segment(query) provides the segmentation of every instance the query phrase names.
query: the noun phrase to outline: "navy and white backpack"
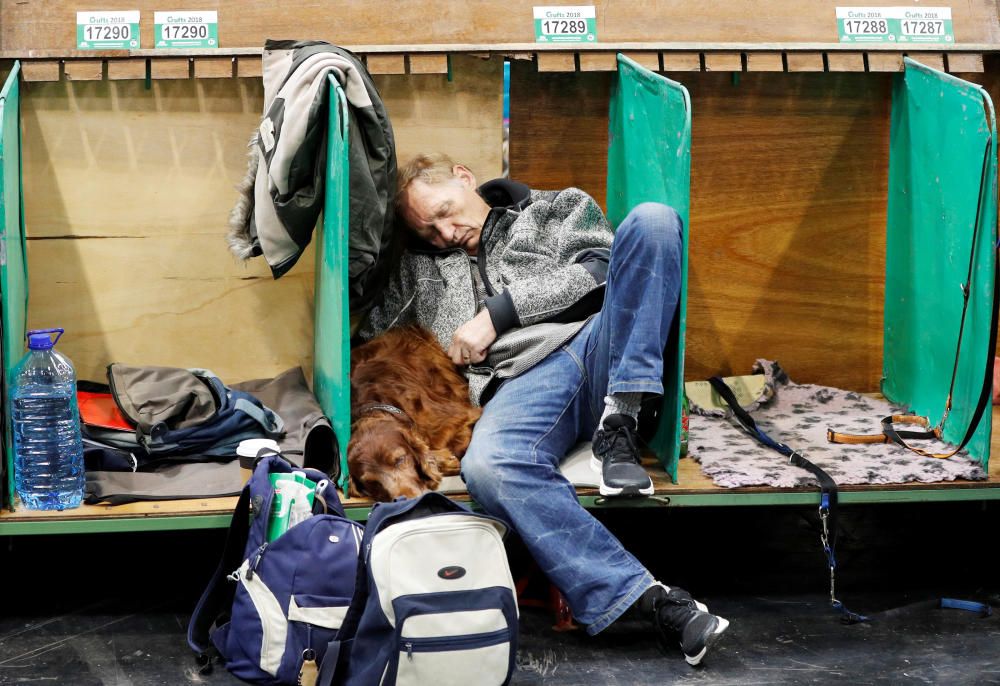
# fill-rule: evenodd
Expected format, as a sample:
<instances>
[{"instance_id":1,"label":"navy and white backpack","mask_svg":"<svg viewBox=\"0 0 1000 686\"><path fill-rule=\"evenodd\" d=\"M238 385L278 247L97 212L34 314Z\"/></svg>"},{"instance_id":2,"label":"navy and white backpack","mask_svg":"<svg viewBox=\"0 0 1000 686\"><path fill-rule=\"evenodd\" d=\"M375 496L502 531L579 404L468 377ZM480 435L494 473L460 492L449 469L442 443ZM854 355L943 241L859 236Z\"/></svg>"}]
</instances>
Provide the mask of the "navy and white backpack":
<instances>
[{"instance_id":1,"label":"navy and white backpack","mask_svg":"<svg viewBox=\"0 0 1000 686\"><path fill-rule=\"evenodd\" d=\"M516 596L503 542L508 527L496 518L474 513L438 493L429 492L414 500L403 499L374 507L365 530L356 593L338 639L341 662L336 681L347 686L413 685L456 686L499 686L509 681L515 668L518 627Z\"/></svg>"},{"instance_id":2,"label":"navy and white backpack","mask_svg":"<svg viewBox=\"0 0 1000 686\"><path fill-rule=\"evenodd\" d=\"M312 514L269 543L266 537L274 493L269 474L301 471L277 455L260 458L235 508L222 560L196 607L188 626L188 643L209 669L214 657L220 657L229 671L247 682L271 685L314 684L321 666L332 674L332 665L322 663L330 643L335 641L353 597L363 530L360 525L346 518L334 483L318 470L304 469L306 477L317 484ZM336 664L336 651L331 657Z\"/></svg>"}]
</instances>

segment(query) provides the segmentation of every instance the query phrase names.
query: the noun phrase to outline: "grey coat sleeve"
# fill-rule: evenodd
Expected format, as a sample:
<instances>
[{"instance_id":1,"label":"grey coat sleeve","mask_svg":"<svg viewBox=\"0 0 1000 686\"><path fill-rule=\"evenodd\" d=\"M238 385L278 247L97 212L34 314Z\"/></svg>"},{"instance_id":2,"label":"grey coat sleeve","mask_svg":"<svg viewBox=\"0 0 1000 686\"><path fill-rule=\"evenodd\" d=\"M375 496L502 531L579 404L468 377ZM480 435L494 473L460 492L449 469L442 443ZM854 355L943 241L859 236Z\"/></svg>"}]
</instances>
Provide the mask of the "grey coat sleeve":
<instances>
[{"instance_id":1,"label":"grey coat sleeve","mask_svg":"<svg viewBox=\"0 0 1000 686\"><path fill-rule=\"evenodd\" d=\"M517 278L511 280L506 289L495 297L491 314L504 321L505 300L509 300L515 325L526 326L552 319L576 303L606 280L608 256L613 237L612 229L597 203L586 193L574 187L560 192L550 201L536 201L524 211L532 214L531 221L519 221L505 251L504 261L517 266Z\"/></svg>"}]
</instances>

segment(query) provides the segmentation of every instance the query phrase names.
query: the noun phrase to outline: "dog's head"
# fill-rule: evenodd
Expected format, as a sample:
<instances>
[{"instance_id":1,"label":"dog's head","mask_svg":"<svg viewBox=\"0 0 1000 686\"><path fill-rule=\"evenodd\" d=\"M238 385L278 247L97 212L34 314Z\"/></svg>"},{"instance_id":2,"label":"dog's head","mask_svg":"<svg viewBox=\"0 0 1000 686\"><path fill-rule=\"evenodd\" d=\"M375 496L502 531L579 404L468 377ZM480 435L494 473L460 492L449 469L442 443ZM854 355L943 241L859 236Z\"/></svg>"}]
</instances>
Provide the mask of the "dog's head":
<instances>
[{"instance_id":1,"label":"dog's head","mask_svg":"<svg viewBox=\"0 0 1000 686\"><path fill-rule=\"evenodd\" d=\"M368 496L377 501L388 502L399 496L416 497L428 490L436 489L441 482L441 474L426 442L407 420L394 416L372 415L359 419L353 427L348 449L348 465L350 477L350 495L355 496Z\"/></svg>"}]
</instances>

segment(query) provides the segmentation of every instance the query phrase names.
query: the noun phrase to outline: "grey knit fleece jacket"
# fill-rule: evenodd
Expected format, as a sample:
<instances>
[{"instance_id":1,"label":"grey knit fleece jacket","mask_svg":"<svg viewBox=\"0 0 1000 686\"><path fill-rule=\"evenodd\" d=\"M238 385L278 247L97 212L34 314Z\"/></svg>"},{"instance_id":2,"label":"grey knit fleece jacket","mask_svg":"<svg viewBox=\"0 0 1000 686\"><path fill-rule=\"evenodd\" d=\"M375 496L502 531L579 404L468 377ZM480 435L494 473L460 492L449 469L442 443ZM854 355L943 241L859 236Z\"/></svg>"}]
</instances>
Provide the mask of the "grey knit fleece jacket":
<instances>
[{"instance_id":1,"label":"grey knit fleece jacket","mask_svg":"<svg viewBox=\"0 0 1000 686\"><path fill-rule=\"evenodd\" d=\"M477 190L492 208L483 227L477 258L471 258L461 249L409 248L404 254L399 268L357 335L365 341L394 326L416 323L432 331L445 349L450 345L454 332L486 306L498 335L485 360L464 370L470 384L470 398L475 404L485 403L501 380L522 374L570 339L602 305L613 232L596 201L581 190L535 191L517 182L498 180L486 183Z\"/></svg>"}]
</instances>

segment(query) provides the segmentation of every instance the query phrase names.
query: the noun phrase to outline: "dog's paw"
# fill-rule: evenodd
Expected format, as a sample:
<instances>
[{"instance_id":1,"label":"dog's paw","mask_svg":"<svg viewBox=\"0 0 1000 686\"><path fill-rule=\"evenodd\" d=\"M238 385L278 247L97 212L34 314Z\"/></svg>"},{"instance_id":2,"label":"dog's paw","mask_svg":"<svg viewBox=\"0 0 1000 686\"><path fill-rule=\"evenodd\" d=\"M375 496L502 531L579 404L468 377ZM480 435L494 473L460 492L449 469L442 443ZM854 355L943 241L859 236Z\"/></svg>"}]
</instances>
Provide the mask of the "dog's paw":
<instances>
[{"instance_id":1,"label":"dog's paw","mask_svg":"<svg viewBox=\"0 0 1000 686\"><path fill-rule=\"evenodd\" d=\"M455 476L460 474L460 459L447 450L434 450L429 453L436 463L438 470L442 476Z\"/></svg>"}]
</instances>

